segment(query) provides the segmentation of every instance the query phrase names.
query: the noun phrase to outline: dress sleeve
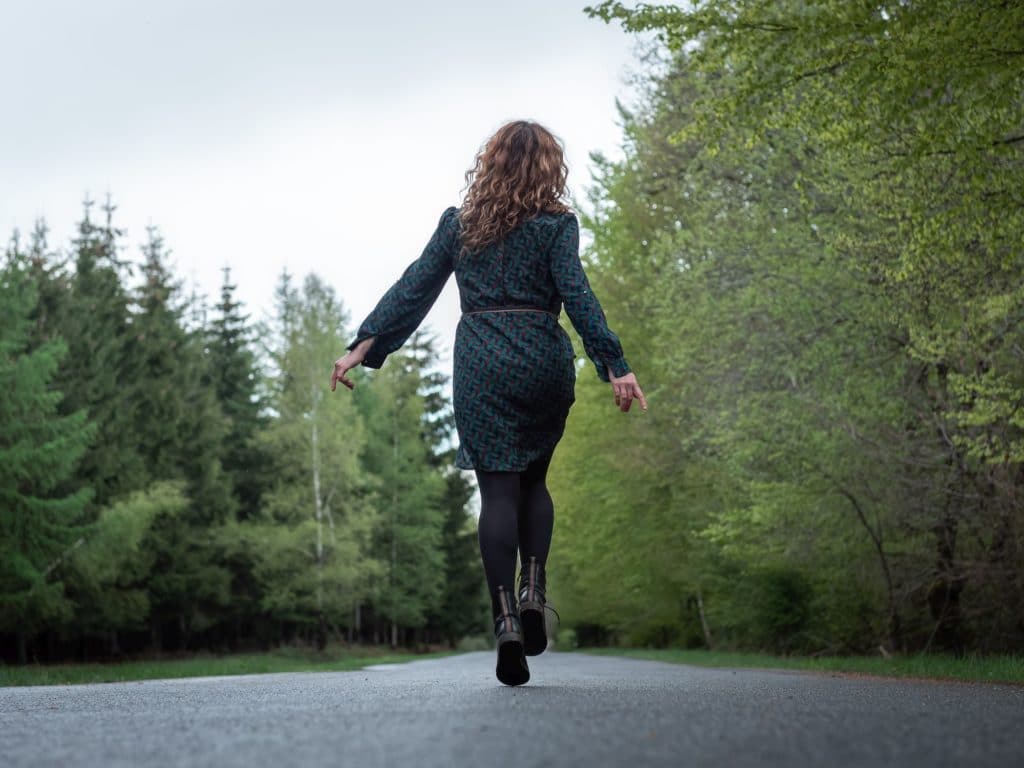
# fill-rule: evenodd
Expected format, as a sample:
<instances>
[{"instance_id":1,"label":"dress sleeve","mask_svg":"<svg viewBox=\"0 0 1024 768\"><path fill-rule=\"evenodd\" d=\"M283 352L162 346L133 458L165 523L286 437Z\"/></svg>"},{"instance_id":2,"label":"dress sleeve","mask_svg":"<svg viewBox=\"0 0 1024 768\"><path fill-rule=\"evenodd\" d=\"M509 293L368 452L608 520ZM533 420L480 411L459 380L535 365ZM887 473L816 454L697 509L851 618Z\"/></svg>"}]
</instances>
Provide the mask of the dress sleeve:
<instances>
[{"instance_id":1,"label":"dress sleeve","mask_svg":"<svg viewBox=\"0 0 1024 768\"><path fill-rule=\"evenodd\" d=\"M379 369L388 355L401 347L418 327L437 299L453 270L453 246L457 230L456 207L452 206L444 211L436 229L419 258L408 266L402 275L388 290L358 329L356 338L346 349L351 350L368 337L376 337L361 364L366 367Z\"/></svg>"},{"instance_id":2,"label":"dress sleeve","mask_svg":"<svg viewBox=\"0 0 1024 768\"><path fill-rule=\"evenodd\" d=\"M628 374L631 370L624 356L619 338L608 327L604 312L596 296L591 289L579 257L579 225L576 215L571 215L556 237L551 252L551 273L568 315L573 326L582 339L585 351L596 367L599 379L604 382L610 382L607 367L616 377Z\"/></svg>"}]
</instances>

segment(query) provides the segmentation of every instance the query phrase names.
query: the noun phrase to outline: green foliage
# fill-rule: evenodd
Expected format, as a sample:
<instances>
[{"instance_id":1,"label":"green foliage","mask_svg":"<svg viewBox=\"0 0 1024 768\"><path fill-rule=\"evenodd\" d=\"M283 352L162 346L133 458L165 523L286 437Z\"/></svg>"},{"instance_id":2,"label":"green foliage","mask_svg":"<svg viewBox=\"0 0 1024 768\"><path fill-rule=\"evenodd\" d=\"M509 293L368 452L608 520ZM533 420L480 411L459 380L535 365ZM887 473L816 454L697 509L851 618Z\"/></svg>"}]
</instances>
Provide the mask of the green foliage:
<instances>
[{"instance_id":1,"label":"green foliage","mask_svg":"<svg viewBox=\"0 0 1024 768\"><path fill-rule=\"evenodd\" d=\"M300 648L281 648L262 654L200 655L190 658L125 662L114 664L40 665L18 667L0 666L0 686L93 684L98 683L222 676L306 672L334 672L355 670L378 664L394 664L449 655L451 652L434 652L429 654L395 653L385 648L364 647L357 649L331 648L320 653Z\"/></svg>"},{"instance_id":2,"label":"green foliage","mask_svg":"<svg viewBox=\"0 0 1024 768\"><path fill-rule=\"evenodd\" d=\"M649 72L636 110L621 108L626 158L614 164L599 155L586 226L593 232L590 277L652 403L649 415L635 419L612 410L603 386L582 377L563 447L551 470L562 538L551 577L570 623L608 628L620 641L679 642L833 651L919 646L961 650L971 641L991 651L1020 643L1024 600L1020 497L1021 292L1024 281L1020 94L1004 85L1021 79L1019 28L1008 26L1004 4L908 3L896 5L714 0L687 8L606 2L586 12L634 30L655 30L668 50L655 46L643 59ZM709 635L695 619L694 595L702 595Z\"/></svg>"},{"instance_id":3,"label":"green foliage","mask_svg":"<svg viewBox=\"0 0 1024 768\"><path fill-rule=\"evenodd\" d=\"M897 678L912 678L938 680L953 680L996 683L1024 683L1024 657L1017 655L975 656L960 658L938 654L883 657L879 655L865 656L803 656L793 655L781 657L764 653L744 653L701 650L614 648L610 649L587 649L587 653L603 655L619 655L657 661L715 668L797 669L831 674L872 675Z\"/></svg>"},{"instance_id":4,"label":"green foliage","mask_svg":"<svg viewBox=\"0 0 1024 768\"><path fill-rule=\"evenodd\" d=\"M108 202L104 208L106 223L99 227L92 219L92 202L86 201L71 255L74 271L61 311L40 318L47 335L60 335L66 342L69 349L62 368L73 376L74 385L65 388L61 411L69 414L84 409L97 430L82 460L77 477L94 490L94 505L101 507L120 495L144 487L148 479L143 458L136 449L135 408L130 396L139 381L139 375L133 367L128 294L123 282L127 268L118 256L119 240L123 233L113 225L114 206Z\"/></svg>"},{"instance_id":5,"label":"green foliage","mask_svg":"<svg viewBox=\"0 0 1024 768\"><path fill-rule=\"evenodd\" d=\"M327 625L347 625L354 610L367 596L381 566L368 555L369 541L379 511L365 498L366 479L360 470L360 452L365 441L365 428L350 398L329 398L329 364L342 344L346 316L331 289L314 276L307 277L300 293L284 274L279 284L276 322L270 343L273 364L278 375L271 403L277 416L264 434L265 445L275 460L274 485L265 495L265 502L246 535L256 559L254 574L263 589L262 608L280 621L317 626L323 644Z\"/></svg>"},{"instance_id":6,"label":"green foliage","mask_svg":"<svg viewBox=\"0 0 1024 768\"><path fill-rule=\"evenodd\" d=\"M751 623L759 632L758 645L764 645L776 652L788 652L800 639L800 634L808 624L812 594L812 587L806 576L800 571L790 568L775 566L760 569L751 580L748 598L754 611Z\"/></svg>"},{"instance_id":7,"label":"green foliage","mask_svg":"<svg viewBox=\"0 0 1024 768\"><path fill-rule=\"evenodd\" d=\"M236 286L231 282L230 269L225 267L220 300L209 328L205 329L207 373L204 383L214 389L225 427L219 453L223 470L236 504L235 515L218 532L218 545L223 563L231 575L231 593L227 612L236 636L242 634L242 625L251 617L260 615L261 590L254 569L258 557L249 545L253 542L234 522L256 521L271 483L272 456L263 435L268 423L264 379L257 347L257 334L235 297Z\"/></svg>"},{"instance_id":8,"label":"green foliage","mask_svg":"<svg viewBox=\"0 0 1024 768\"><path fill-rule=\"evenodd\" d=\"M30 347L31 319L37 308L38 294L21 255L13 248L0 272L0 424L4 425L0 437L0 631L22 635L65 620L70 611L59 580L52 576L88 529L84 512L91 493L87 486L65 494L59 488L73 473L93 433L83 410L63 416L57 410L63 394L54 387L66 346L58 339L50 339L34 349Z\"/></svg>"},{"instance_id":9,"label":"green foliage","mask_svg":"<svg viewBox=\"0 0 1024 768\"><path fill-rule=\"evenodd\" d=\"M150 612L150 599L146 587L146 579L152 571L157 555L153 548L147 546L146 536L158 521L183 515L189 503L182 483L160 482L142 491L134 492L123 500L101 511L88 536L70 558L65 569L69 595L80 608L72 623L76 631L101 635L111 632L143 629Z\"/></svg>"},{"instance_id":10,"label":"green foliage","mask_svg":"<svg viewBox=\"0 0 1024 768\"><path fill-rule=\"evenodd\" d=\"M420 429L425 443L430 448L425 459L441 478L443 488L438 503L441 514L424 517L424 524L440 526L439 546L443 568L440 593L426 608L427 633L437 633L452 645L467 637L481 639L477 634L490 623L490 604L479 554L476 519L469 504L475 489L466 474L453 467L458 444L453 441L456 431L452 405L445 391L450 376L438 370L439 356L437 335L425 330L417 330L407 343L408 354L416 361L414 370L418 371L421 380L417 392L424 405Z\"/></svg>"},{"instance_id":11,"label":"green foliage","mask_svg":"<svg viewBox=\"0 0 1024 768\"><path fill-rule=\"evenodd\" d=\"M279 640L314 640L322 647L344 632L350 642L374 640L390 632L392 645L457 640L487 623L482 583L468 503L472 489L464 476L451 470L453 424L433 339L417 333L405 354L354 393L329 393L330 363L345 346L347 315L329 287L311 274L297 290L285 275L278 290L278 316L270 326L250 326L227 273L212 322L198 298L184 299L158 230L150 227L134 285L124 285L132 268L119 258L121 232L113 223L114 206L107 202L103 226L93 224L89 202L69 254L49 248L45 223L39 221L25 246L14 233L0 288L0 376L7 387L0 399L4 430L0 438L0 654L9 659L95 655L114 658L147 648L155 650L265 646Z\"/></svg>"},{"instance_id":12,"label":"green foliage","mask_svg":"<svg viewBox=\"0 0 1024 768\"><path fill-rule=\"evenodd\" d=\"M476 519L468 509L473 490L462 473L452 470L444 478L444 492L440 504L443 514L439 547L444 565L444 576L439 596L434 603L428 605L429 626L434 628L454 646L462 638L474 635L490 623L490 603L480 562Z\"/></svg>"},{"instance_id":13,"label":"green foliage","mask_svg":"<svg viewBox=\"0 0 1024 768\"><path fill-rule=\"evenodd\" d=\"M238 514L243 519L253 516L259 508L262 494L266 488L269 457L260 448L257 437L267 422L262 412L265 404L263 395L260 391L261 376L260 365L255 347L254 330L247 323L248 317L242 314L241 305L234 297L236 286L230 282L230 269L225 268L220 302L216 306L217 314L208 333L208 370L220 406L228 425L224 438L222 462L225 473L230 477L239 505Z\"/></svg>"},{"instance_id":14,"label":"green foliage","mask_svg":"<svg viewBox=\"0 0 1024 768\"><path fill-rule=\"evenodd\" d=\"M578 642L634 642L840 653L921 648L992 652L1019 647L1024 637L1024 415L1024 245L1022 81L1024 6L999 2L851 3L840 0L710 0L681 7L608 1L584 10L593 17L656 33L662 43L644 54L641 101L633 111L619 105L625 158L617 163L595 153L590 212L580 215L594 242L583 256L593 285L652 404L647 414L617 412L608 389L582 369L566 434L550 470L557 520L548 592ZM137 285L131 285L111 202L98 223L88 201L70 250L53 250L41 221L24 246L14 237L0 287L0 649L10 658L52 647L65 656L101 637L105 648L222 646L346 632L353 641L389 633L392 644L472 635L488 615L465 476L449 470L453 427L433 340L421 333L381 371L356 370L357 391L328 394L329 364L344 347L346 316L330 289L312 275L297 290L285 275L272 328L250 328L227 272L214 321L182 299L159 236L151 230Z\"/></svg>"},{"instance_id":15,"label":"green foliage","mask_svg":"<svg viewBox=\"0 0 1024 768\"><path fill-rule=\"evenodd\" d=\"M856 261L888 291L893 319L906 336L906 353L918 362L948 369L953 383L948 404L950 426L965 428L952 438L970 458L1003 465L1022 461L1020 425L1010 418L1021 393L1021 352L1013 342L1024 308L1020 231L1024 230L1024 211L1020 199L1024 129L1018 84L1021 76L1020 47L1024 7L994 1L881 4L818 0L814 2L717 0L687 11L673 6L627 8L620 2L605 2L587 12L607 20L620 18L629 29L655 29L676 50L687 44L689 67L712 80L728 79L728 87L704 88L692 103L693 118L669 136L672 141L711 137L712 142L728 139L754 149L771 144L773 131L792 130L801 134L820 161L798 176L797 183L827 188L842 208L842 227L831 234L829 245Z\"/></svg>"},{"instance_id":16,"label":"green foliage","mask_svg":"<svg viewBox=\"0 0 1024 768\"><path fill-rule=\"evenodd\" d=\"M384 570L381 579L374 583L374 609L392 625L392 642L397 644L397 626L422 627L426 625L432 609L441 599L445 573L445 553L441 546L445 512L442 506L447 483L433 460L431 443L425 439L430 426L426 418L426 401L421 393L423 372L435 361L432 348L423 346L421 337L416 333L408 342L408 350L391 356L387 365L373 376L370 395L362 401L369 434L364 456L366 468L373 478L380 515L374 533L374 554Z\"/></svg>"},{"instance_id":17,"label":"green foliage","mask_svg":"<svg viewBox=\"0 0 1024 768\"><path fill-rule=\"evenodd\" d=\"M235 504L230 483L219 463L226 424L209 381L203 350L204 333L185 328L183 319L186 308L168 265L163 240L153 227L142 249L141 281L134 293L132 367L138 377L137 389L129 394L134 410L138 454L143 458L148 476L154 481L183 481L190 503L182 514L161 516L149 530L145 544L154 552L154 567L149 579L150 619L157 632L165 625L174 625L184 645L193 634L214 626L229 603L230 572L225 568L215 529L232 518Z\"/></svg>"}]
</instances>

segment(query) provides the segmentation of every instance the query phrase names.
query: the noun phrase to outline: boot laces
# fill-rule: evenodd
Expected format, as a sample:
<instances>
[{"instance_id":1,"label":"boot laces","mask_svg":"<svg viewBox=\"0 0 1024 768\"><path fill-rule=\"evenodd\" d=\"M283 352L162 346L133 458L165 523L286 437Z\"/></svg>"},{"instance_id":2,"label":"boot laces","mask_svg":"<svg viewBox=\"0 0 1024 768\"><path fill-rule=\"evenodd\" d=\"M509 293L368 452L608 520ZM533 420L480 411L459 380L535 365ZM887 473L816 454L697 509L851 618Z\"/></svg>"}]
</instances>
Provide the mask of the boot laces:
<instances>
[{"instance_id":1,"label":"boot laces","mask_svg":"<svg viewBox=\"0 0 1024 768\"><path fill-rule=\"evenodd\" d=\"M545 583L546 579L537 565L535 557L531 557L529 564L520 572L519 589L519 597L520 601L528 598L531 591L536 595L544 610L552 612L560 623L560 614L546 599Z\"/></svg>"},{"instance_id":2,"label":"boot laces","mask_svg":"<svg viewBox=\"0 0 1024 768\"><path fill-rule=\"evenodd\" d=\"M494 620L496 632L505 631L514 631L519 621L519 616L518 605L515 605L513 601L509 599L509 592L502 586L498 586L498 597L501 608L501 613Z\"/></svg>"}]
</instances>

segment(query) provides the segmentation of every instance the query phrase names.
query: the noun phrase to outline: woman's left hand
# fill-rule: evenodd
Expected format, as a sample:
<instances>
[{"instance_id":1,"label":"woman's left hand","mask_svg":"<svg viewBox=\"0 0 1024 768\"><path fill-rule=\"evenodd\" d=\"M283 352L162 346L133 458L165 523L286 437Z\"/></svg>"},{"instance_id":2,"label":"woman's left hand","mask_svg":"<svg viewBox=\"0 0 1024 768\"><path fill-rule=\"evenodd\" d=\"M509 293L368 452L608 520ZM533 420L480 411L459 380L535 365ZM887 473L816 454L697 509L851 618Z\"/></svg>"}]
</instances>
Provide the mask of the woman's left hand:
<instances>
[{"instance_id":1,"label":"woman's left hand","mask_svg":"<svg viewBox=\"0 0 1024 768\"><path fill-rule=\"evenodd\" d=\"M633 372L626 373L623 377L616 377L609 366L608 370L609 380L614 390L615 404L622 412L628 412L634 398L639 400L643 412L647 412L647 401Z\"/></svg>"}]
</instances>

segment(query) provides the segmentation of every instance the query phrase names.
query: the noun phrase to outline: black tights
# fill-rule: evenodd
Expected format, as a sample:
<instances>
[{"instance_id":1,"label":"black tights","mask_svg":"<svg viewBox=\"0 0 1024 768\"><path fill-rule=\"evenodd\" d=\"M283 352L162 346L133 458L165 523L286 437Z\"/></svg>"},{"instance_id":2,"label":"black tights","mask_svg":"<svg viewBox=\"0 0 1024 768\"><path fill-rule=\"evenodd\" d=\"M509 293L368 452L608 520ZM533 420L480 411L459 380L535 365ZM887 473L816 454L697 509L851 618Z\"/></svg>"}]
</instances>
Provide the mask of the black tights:
<instances>
[{"instance_id":1,"label":"black tights","mask_svg":"<svg viewBox=\"0 0 1024 768\"><path fill-rule=\"evenodd\" d=\"M501 609L498 600L498 585L510 592L515 593L515 572L517 549L522 563L526 563L532 555L543 570L549 551L553 528L553 503L545 484L546 474L552 454L530 463L524 472L475 471L482 498L478 529L479 546L492 603L493 617L500 615Z\"/></svg>"}]
</instances>

